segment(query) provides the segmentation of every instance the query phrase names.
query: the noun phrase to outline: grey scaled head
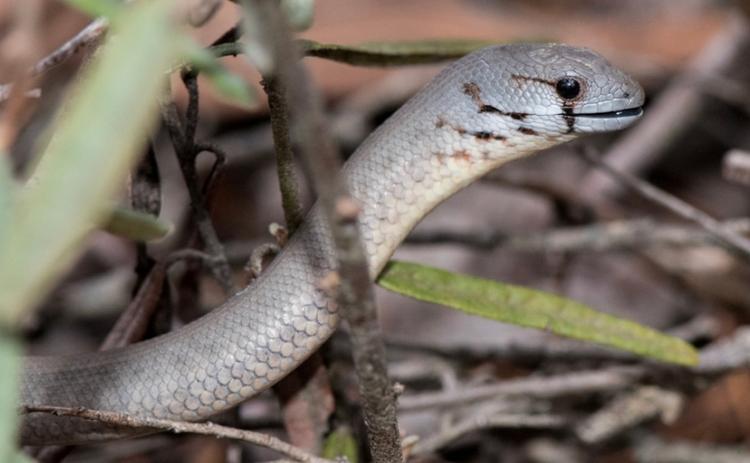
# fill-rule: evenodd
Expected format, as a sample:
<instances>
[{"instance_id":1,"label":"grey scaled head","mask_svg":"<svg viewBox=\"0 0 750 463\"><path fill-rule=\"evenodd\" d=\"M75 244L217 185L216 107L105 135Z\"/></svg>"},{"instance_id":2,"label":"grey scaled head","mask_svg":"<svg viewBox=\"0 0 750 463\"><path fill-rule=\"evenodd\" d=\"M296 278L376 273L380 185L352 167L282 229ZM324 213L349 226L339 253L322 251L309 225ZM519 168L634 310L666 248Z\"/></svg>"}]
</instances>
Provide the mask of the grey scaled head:
<instances>
[{"instance_id":1,"label":"grey scaled head","mask_svg":"<svg viewBox=\"0 0 750 463\"><path fill-rule=\"evenodd\" d=\"M515 115L516 120L523 119L522 126L542 135L550 136L618 130L628 126L641 116L644 97L643 89L636 81L595 52L587 49L558 44L513 44L480 50L477 54L478 62L484 69L475 75L477 87L482 89L483 114L487 117L499 117Z\"/></svg>"}]
</instances>

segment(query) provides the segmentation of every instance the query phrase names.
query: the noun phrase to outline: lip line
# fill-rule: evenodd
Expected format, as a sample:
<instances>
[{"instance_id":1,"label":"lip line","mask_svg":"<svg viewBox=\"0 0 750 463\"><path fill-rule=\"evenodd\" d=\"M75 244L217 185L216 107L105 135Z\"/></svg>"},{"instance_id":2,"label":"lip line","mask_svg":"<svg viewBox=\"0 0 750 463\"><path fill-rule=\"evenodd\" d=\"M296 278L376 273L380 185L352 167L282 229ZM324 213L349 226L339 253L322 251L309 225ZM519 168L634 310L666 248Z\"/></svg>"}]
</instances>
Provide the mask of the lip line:
<instances>
[{"instance_id":1,"label":"lip line","mask_svg":"<svg viewBox=\"0 0 750 463\"><path fill-rule=\"evenodd\" d=\"M625 117L640 117L643 113L643 109L641 105L637 107L627 108L619 110L597 113L576 113L568 114L568 116L576 117L595 118L599 118L603 119Z\"/></svg>"}]
</instances>

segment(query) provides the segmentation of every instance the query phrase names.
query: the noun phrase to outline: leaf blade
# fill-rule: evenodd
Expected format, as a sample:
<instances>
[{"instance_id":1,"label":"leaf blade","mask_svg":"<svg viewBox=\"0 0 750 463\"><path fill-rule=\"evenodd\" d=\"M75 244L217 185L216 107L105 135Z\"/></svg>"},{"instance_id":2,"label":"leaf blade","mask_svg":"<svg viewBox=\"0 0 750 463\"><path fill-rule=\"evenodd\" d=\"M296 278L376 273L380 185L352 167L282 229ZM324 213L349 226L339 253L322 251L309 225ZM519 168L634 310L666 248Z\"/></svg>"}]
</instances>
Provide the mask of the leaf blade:
<instances>
[{"instance_id":1,"label":"leaf blade","mask_svg":"<svg viewBox=\"0 0 750 463\"><path fill-rule=\"evenodd\" d=\"M489 46L498 43L493 41L466 39L442 39L398 42L372 42L355 45L346 45L323 43L304 39L300 39L296 42L306 56L318 57L353 65L364 66L395 66L434 63L458 58L477 49Z\"/></svg>"},{"instance_id":2,"label":"leaf blade","mask_svg":"<svg viewBox=\"0 0 750 463\"><path fill-rule=\"evenodd\" d=\"M474 315L520 326L547 330L562 336L596 343L667 362L690 366L698 364L698 355L695 349L686 342L630 321L596 311L578 302L555 295L527 288L455 273L410 262L391 261L382 272L377 283L388 290L421 300L436 303Z\"/></svg>"},{"instance_id":3,"label":"leaf blade","mask_svg":"<svg viewBox=\"0 0 750 463\"><path fill-rule=\"evenodd\" d=\"M141 2L120 14L108 42L79 82L69 103L55 121L53 137L41 156L37 157L36 167L29 181L16 195L11 228L0 245L0 322L9 325L16 324L24 310L38 302L50 288L58 275L69 265L80 250L80 242L91 229L105 217L112 197L123 184L123 180L140 153L147 132L155 121L157 97L162 90L165 76L164 72L174 60L178 51L178 36L172 22L170 1Z\"/></svg>"},{"instance_id":4,"label":"leaf blade","mask_svg":"<svg viewBox=\"0 0 750 463\"><path fill-rule=\"evenodd\" d=\"M114 207L109 218L104 224L102 228L106 231L113 234L136 241L143 242L158 240L169 234L172 229L172 224L162 220L150 214L123 207Z\"/></svg>"}]
</instances>

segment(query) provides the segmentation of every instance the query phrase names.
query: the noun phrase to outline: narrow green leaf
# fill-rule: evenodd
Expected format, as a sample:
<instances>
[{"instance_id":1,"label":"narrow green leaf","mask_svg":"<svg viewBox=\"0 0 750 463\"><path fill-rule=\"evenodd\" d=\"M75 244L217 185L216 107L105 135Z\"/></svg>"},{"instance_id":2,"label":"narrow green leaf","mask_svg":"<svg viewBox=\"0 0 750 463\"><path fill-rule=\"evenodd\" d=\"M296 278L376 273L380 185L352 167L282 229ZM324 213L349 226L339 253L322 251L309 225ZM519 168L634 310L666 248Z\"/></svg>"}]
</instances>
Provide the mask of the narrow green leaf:
<instances>
[{"instance_id":1,"label":"narrow green leaf","mask_svg":"<svg viewBox=\"0 0 750 463\"><path fill-rule=\"evenodd\" d=\"M17 430L18 412L17 408L18 382L21 359L21 350L17 341L6 334L0 334L0 370L2 374L0 378L0 461L6 462L17 461L22 461L17 458Z\"/></svg>"},{"instance_id":2,"label":"narrow green leaf","mask_svg":"<svg viewBox=\"0 0 750 463\"><path fill-rule=\"evenodd\" d=\"M254 107L258 102L258 98L254 91L248 86L244 79L233 73L219 62L217 55L207 49L200 46L191 39L185 41L182 45L186 57L191 66L201 73L217 91L219 95L227 102L243 107Z\"/></svg>"},{"instance_id":3,"label":"narrow green leaf","mask_svg":"<svg viewBox=\"0 0 750 463\"><path fill-rule=\"evenodd\" d=\"M0 152L0 249L2 249L2 243L6 236L7 232L10 228L12 217L12 210L14 206L14 194L16 188L15 181L12 176L9 163L5 153Z\"/></svg>"},{"instance_id":4,"label":"narrow green leaf","mask_svg":"<svg viewBox=\"0 0 750 463\"><path fill-rule=\"evenodd\" d=\"M479 40L443 39L400 42L373 42L356 45L345 45L321 43L310 40L299 39L297 42L305 55L323 58L353 65L366 66L392 66L431 63L454 59L462 56L477 49L496 44L496 42Z\"/></svg>"},{"instance_id":5,"label":"narrow green leaf","mask_svg":"<svg viewBox=\"0 0 750 463\"><path fill-rule=\"evenodd\" d=\"M92 227L105 218L115 192L122 188L124 179L139 155L157 113L156 102L164 84L165 70L175 61L179 34L171 18L171 1L138 2L119 16L107 43L88 68L55 122L50 143L35 163L36 167L28 183L16 196L11 228L0 247L0 323L7 325L16 323L23 310L37 303L80 251L82 240Z\"/></svg>"},{"instance_id":6,"label":"narrow green leaf","mask_svg":"<svg viewBox=\"0 0 750 463\"><path fill-rule=\"evenodd\" d=\"M258 101L257 95L251 89L241 77L233 73L223 66L219 66L204 74L205 76L223 99L228 102L246 108L253 107Z\"/></svg>"},{"instance_id":7,"label":"narrow green leaf","mask_svg":"<svg viewBox=\"0 0 750 463\"><path fill-rule=\"evenodd\" d=\"M110 19L114 17L123 10L122 2L117 0L66 0L67 3L82 11L92 17L105 17Z\"/></svg>"},{"instance_id":8,"label":"narrow green leaf","mask_svg":"<svg viewBox=\"0 0 750 463\"><path fill-rule=\"evenodd\" d=\"M531 289L449 272L444 270L407 262L391 261L379 276L378 284L386 289L421 300L440 304L471 314L520 326L548 330L558 335L605 345L662 361L692 366L698 363L698 354L692 346L683 341L630 321L596 311L581 303L555 295Z\"/></svg>"},{"instance_id":9,"label":"narrow green leaf","mask_svg":"<svg viewBox=\"0 0 750 463\"><path fill-rule=\"evenodd\" d=\"M110 216L103 228L107 231L113 234L133 240L142 242L156 240L162 238L168 234L172 228L171 224L160 220L156 217L152 215L123 207L115 207L111 212Z\"/></svg>"}]
</instances>

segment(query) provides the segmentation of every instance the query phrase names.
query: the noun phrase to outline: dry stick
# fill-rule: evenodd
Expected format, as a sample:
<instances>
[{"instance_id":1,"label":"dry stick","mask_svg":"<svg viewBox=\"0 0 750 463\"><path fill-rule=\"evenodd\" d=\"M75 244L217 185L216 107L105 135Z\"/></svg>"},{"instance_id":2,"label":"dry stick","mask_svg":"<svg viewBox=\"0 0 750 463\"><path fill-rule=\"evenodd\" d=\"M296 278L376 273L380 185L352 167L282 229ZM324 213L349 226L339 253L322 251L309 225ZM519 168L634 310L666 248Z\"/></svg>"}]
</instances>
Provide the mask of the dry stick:
<instances>
[{"instance_id":1,"label":"dry stick","mask_svg":"<svg viewBox=\"0 0 750 463\"><path fill-rule=\"evenodd\" d=\"M299 462L314 463L333 463L332 460L317 457L272 436L256 432L218 425L210 422L202 423L197 423L140 417L119 413L81 408L76 408L52 406L26 406L21 409L22 413L47 413L58 416L76 417L99 422L108 425L135 428L149 428L154 430L169 431L177 434L188 433L212 436L222 438L239 440L268 448Z\"/></svg>"},{"instance_id":2,"label":"dry stick","mask_svg":"<svg viewBox=\"0 0 750 463\"><path fill-rule=\"evenodd\" d=\"M745 446L722 446L710 444L689 442L666 442L653 437L649 437L640 441L634 445L634 458L639 463L747 463L750 459L750 450Z\"/></svg>"},{"instance_id":3,"label":"dry stick","mask_svg":"<svg viewBox=\"0 0 750 463\"><path fill-rule=\"evenodd\" d=\"M742 184L746 186L750 186L750 152L738 149L731 149L725 155L723 161L723 174L726 179Z\"/></svg>"},{"instance_id":4,"label":"dry stick","mask_svg":"<svg viewBox=\"0 0 750 463\"><path fill-rule=\"evenodd\" d=\"M41 74L51 69L65 61L77 53L82 49L97 42L108 29L108 24L105 18L98 18L90 23L73 37L55 50L40 60L33 66L29 70L29 75L33 77ZM13 84L4 84L0 86L0 101L6 99L10 94Z\"/></svg>"},{"instance_id":5,"label":"dry stick","mask_svg":"<svg viewBox=\"0 0 750 463\"><path fill-rule=\"evenodd\" d=\"M746 257L750 258L750 241L734 231L725 227L717 220L687 203L647 182L637 178L625 172L619 171L605 163L589 149L584 149L583 155L587 160L612 177L645 198L654 202L682 217L698 224L715 237L731 246L733 250L739 251Z\"/></svg>"},{"instance_id":6,"label":"dry stick","mask_svg":"<svg viewBox=\"0 0 750 463\"><path fill-rule=\"evenodd\" d=\"M125 310L120 316L100 347L101 351L131 344L141 340L145 334L149 322L158 306L166 276L165 264L160 263L154 265L133 299Z\"/></svg>"},{"instance_id":7,"label":"dry stick","mask_svg":"<svg viewBox=\"0 0 750 463\"><path fill-rule=\"evenodd\" d=\"M491 398L511 396L519 396L537 398L553 398L566 395L578 395L604 391L611 391L628 387L636 381L645 373L645 369L639 366L631 367L616 367L605 370L582 371L554 376L534 377L505 381L493 384L479 386L458 388L454 391L429 393L410 396L402 396L399 400L399 409L404 412L410 412L439 407L459 406Z\"/></svg>"},{"instance_id":8,"label":"dry stick","mask_svg":"<svg viewBox=\"0 0 750 463\"><path fill-rule=\"evenodd\" d=\"M107 31L109 27L108 21L102 17L91 22L70 39L46 56L41 59L29 69L29 76L38 76L48 71L69 59L81 50L98 42ZM218 11L221 1L217 0L204 0L195 5L194 9L185 12L185 19L191 22L206 22ZM237 39L237 28L232 28L213 44L218 44ZM5 100L9 95L13 84L2 84L0 88L0 101ZM206 4L216 4L212 7L206 8Z\"/></svg>"},{"instance_id":9,"label":"dry stick","mask_svg":"<svg viewBox=\"0 0 750 463\"><path fill-rule=\"evenodd\" d=\"M128 184L128 192L133 210L141 211L158 217L161 210L161 179L153 143L149 143L146 153L139 163ZM137 253L135 271L137 278L136 287L141 286L154 264L154 260L148 255L146 243L136 243Z\"/></svg>"},{"instance_id":10,"label":"dry stick","mask_svg":"<svg viewBox=\"0 0 750 463\"><path fill-rule=\"evenodd\" d=\"M204 261L227 295L234 293L230 268L222 245L218 238L206 206L205 198L199 182L195 159L200 149L194 140L198 114L198 99L197 74L189 72L183 75L185 85L188 90L189 97L184 129L180 121L176 107L173 102L163 103L162 108L162 119L172 142L190 197L191 208L198 232L206 248L212 259Z\"/></svg>"},{"instance_id":11,"label":"dry stick","mask_svg":"<svg viewBox=\"0 0 750 463\"><path fill-rule=\"evenodd\" d=\"M625 431L656 417L660 417L661 421L667 424L674 422L681 412L684 400L682 395L675 391L652 386L640 386L616 397L600 409L577 424L574 428L575 433L582 442L590 445L599 444L621 434Z\"/></svg>"},{"instance_id":12,"label":"dry stick","mask_svg":"<svg viewBox=\"0 0 750 463\"><path fill-rule=\"evenodd\" d=\"M287 116L290 112L284 94L285 90L274 77L266 77L262 83L267 94L270 113L271 125L275 149L279 184L282 198L282 205L285 217L286 225L290 235L294 233L303 220L302 208L299 197L299 183L296 176Z\"/></svg>"},{"instance_id":13,"label":"dry stick","mask_svg":"<svg viewBox=\"0 0 750 463\"><path fill-rule=\"evenodd\" d=\"M608 151L606 155L607 162L619 170L634 174L640 173L655 163L664 151L699 116L704 96L696 84L696 77L722 73L735 61L747 47L749 36L746 23L740 15L732 15L727 25L702 51L654 102L638 125L624 134ZM583 179L580 191L583 197L596 200L605 195L617 193L617 184L597 172L592 172Z\"/></svg>"},{"instance_id":14,"label":"dry stick","mask_svg":"<svg viewBox=\"0 0 750 463\"><path fill-rule=\"evenodd\" d=\"M656 372L665 367L667 372L672 367L652 364L624 367L620 366L601 370L582 371L552 376L515 379L482 386L462 387L453 391L420 394L400 397L400 411L405 412L417 412L427 409L444 409L450 407L459 407L490 399L522 397L541 399L553 399L563 396L578 395L623 390L633 385L651 372ZM737 330L732 337L707 346L701 352L701 360L699 365L690 370L696 378L717 376L727 372L750 364L750 328L745 327Z\"/></svg>"},{"instance_id":15,"label":"dry stick","mask_svg":"<svg viewBox=\"0 0 750 463\"><path fill-rule=\"evenodd\" d=\"M724 242L716 242L712 235L701 228L667 224L661 224L650 219L634 219L632 220L621 220L574 227L568 227L521 235L508 235L498 230L491 230L483 232L463 232L451 230L427 230L416 232L408 237L407 243L417 245L444 244L459 244L481 249L490 249L501 247L524 252L559 252L608 251L626 249L639 246L700 245L724 245ZM738 234L750 234L750 218L740 218L720 222L721 227Z\"/></svg>"},{"instance_id":16,"label":"dry stick","mask_svg":"<svg viewBox=\"0 0 750 463\"><path fill-rule=\"evenodd\" d=\"M311 173L319 195L319 201L329 225L336 250L340 282L338 297L341 313L349 325L352 338L353 356L359 382L373 461L377 463L392 463L402 460L399 431L396 416L395 394L387 374L385 351L378 323L373 288L369 274L366 255L359 237L357 222L358 206L348 193L339 172L341 163L332 139L325 127L320 101L312 88L304 70L296 58L286 22L276 2L272 0L256 0L250 3L261 18L264 34L271 39L279 81L287 90L289 108L293 110L293 133L298 136L301 152Z\"/></svg>"},{"instance_id":17,"label":"dry stick","mask_svg":"<svg viewBox=\"0 0 750 463\"><path fill-rule=\"evenodd\" d=\"M521 429L525 428L540 429L558 429L567 425L569 420L560 415L545 414L541 415L515 414L498 414L496 415L471 417L417 443L410 452L413 455L422 455L431 453L449 444L458 438L471 432L492 428Z\"/></svg>"},{"instance_id":18,"label":"dry stick","mask_svg":"<svg viewBox=\"0 0 750 463\"><path fill-rule=\"evenodd\" d=\"M208 152L214 155L214 161L208 174L203 184L202 190L206 204L211 204L216 185L217 185L227 161L227 155L225 151L213 143L205 142L195 143L196 153Z\"/></svg>"}]
</instances>

